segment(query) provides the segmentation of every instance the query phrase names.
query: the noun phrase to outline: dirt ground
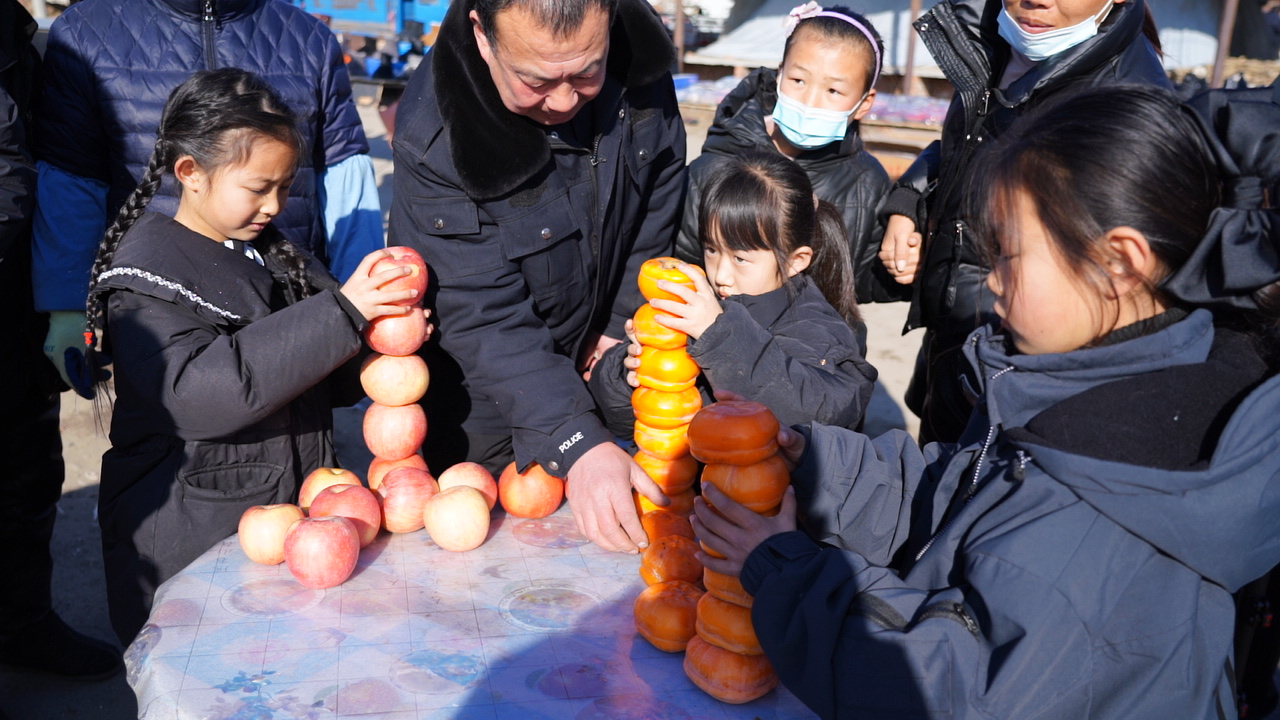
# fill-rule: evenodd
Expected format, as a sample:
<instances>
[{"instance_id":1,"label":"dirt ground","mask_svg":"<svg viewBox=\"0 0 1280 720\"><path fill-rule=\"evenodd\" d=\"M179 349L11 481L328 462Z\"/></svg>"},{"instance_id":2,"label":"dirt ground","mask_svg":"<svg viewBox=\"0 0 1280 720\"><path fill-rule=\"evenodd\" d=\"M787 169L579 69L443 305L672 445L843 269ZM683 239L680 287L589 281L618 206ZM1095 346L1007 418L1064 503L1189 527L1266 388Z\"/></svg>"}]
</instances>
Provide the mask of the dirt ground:
<instances>
[{"instance_id":1,"label":"dirt ground","mask_svg":"<svg viewBox=\"0 0 1280 720\"><path fill-rule=\"evenodd\" d=\"M108 446L105 435L110 412L97 416L92 403L66 392L62 397L62 433L67 470L52 547L55 560L54 607L72 626L100 639L115 641L106 615L105 590L96 517L100 457ZM0 708L14 720L124 720L138 717L137 702L123 675L104 682L78 683L32 675L0 671ZM901 336L906 308L904 304L867 306L862 309L869 329L869 359L882 375L866 421L869 435L895 427L916 431L916 419L901 403L920 340L920 331ZM373 108L361 107L378 174L384 209L390 206L391 153L382 124ZM689 127L691 156L699 150L706 128Z\"/></svg>"}]
</instances>

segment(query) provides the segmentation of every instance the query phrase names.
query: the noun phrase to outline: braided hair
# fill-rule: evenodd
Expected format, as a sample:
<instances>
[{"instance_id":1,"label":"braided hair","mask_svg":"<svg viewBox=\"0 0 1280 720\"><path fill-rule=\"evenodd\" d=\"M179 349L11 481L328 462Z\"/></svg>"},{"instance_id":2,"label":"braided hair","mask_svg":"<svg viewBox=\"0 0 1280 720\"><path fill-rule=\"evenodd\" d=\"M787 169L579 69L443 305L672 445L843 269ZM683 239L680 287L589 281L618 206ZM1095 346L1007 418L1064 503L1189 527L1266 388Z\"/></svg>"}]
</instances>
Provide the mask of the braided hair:
<instances>
[{"instance_id":1,"label":"braided hair","mask_svg":"<svg viewBox=\"0 0 1280 720\"><path fill-rule=\"evenodd\" d=\"M92 268L86 310L86 340L92 345L96 328L103 326L104 307L97 290L99 276L110 268L121 239L145 211L166 173L172 173L177 160L189 155L202 170L211 174L221 167L246 162L256 142L265 137L292 147L301 158L302 142L293 113L272 87L256 75L234 67L196 73L171 92L162 115L155 146L142 180L123 205L101 242ZM306 272L310 257L287 240L272 224L254 242L272 275L284 285L287 301L293 303L312 294Z\"/></svg>"}]
</instances>

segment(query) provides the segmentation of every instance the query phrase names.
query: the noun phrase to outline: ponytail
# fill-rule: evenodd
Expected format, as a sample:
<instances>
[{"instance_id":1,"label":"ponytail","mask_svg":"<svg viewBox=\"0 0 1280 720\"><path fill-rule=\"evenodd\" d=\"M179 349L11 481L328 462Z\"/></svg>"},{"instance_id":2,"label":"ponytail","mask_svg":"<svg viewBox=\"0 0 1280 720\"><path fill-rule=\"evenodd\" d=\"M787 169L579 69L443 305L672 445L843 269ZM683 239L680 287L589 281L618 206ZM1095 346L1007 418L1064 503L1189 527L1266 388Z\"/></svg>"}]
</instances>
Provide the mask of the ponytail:
<instances>
[{"instance_id":1,"label":"ponytail","mask_svg":"<svg viewBox=\"0 0 1280 720\"><path fill-rule=\"evenodd\" d=\"M862 322L856 299L854 274L848 238L840 212L830 203L820 200L816 213L815 231L811 246L813 250L813 258L806 272L831 305L851 327Z\"/></svg>"},{"instance_id":2,"label":"ponytail","mask_svg":"<svg viewBox=\"0 0 1280 720\"><path fill-rule=\"evenodd\" d=\"M259 237L258 243L265 243L266 252L262 253L266 266L276 280L284 288L286 300L291 305L312 295L312 288L307 272L311 258L291 242L273 225L269 225Z\"/></svg>"}]
</instances>

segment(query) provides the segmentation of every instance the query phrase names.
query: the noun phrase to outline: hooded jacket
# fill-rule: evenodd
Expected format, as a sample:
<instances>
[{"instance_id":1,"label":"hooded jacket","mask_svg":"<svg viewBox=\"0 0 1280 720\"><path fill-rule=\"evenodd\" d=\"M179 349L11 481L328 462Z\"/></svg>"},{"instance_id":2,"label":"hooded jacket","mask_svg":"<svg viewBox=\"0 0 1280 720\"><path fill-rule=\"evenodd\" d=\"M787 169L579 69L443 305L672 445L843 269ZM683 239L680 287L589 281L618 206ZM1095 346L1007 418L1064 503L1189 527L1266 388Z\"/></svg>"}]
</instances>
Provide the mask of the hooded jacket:
<instances>
[{"instance_id":1,"label":"hooded jacket","mask_svg":"<svg viewBox=\"0 0 1280 720\"><path fill-rule=\"evenodd\" d=\"M193 232L163 214L145 213L126 234L95 292L104 295L107 306L106 338L115 361L115 400L110 433L111 447L103 457L99 512L112 625L126 645L146 621L155 588L220 540L236 532L242 511L254 505L295 502L300 483L312 469L334 466L330 409L335 399L325 378L362 350L363 317L337 291L337 284L313 259L308 273L316 294L289 306L272 271L250 258ZM360 397L353 367L343 384L348 405Z\"/></svg>"},{"instance_id":2,"label":"hooded jacket","mask_svg":"<svg viewBox=\"0 0 1280 720\"><path fill-rule=\"evenodd\" d=\"M567 141L505 108L477 47L468 15L472 2L454 2L444 20L436 45L410 80L401 101L395 145L395 198L391 214L389 243L418 249L432 269L427 302L433 309L439 342L426 348L433 382L424 401L431 426L425 451L438 464L466 459L466 434L510 438L520 468L535 460L554 475L563 476L583 452L612 438L598 418L592 398L574 365L582 348L598 332L621 340L625 322L644 301L635 282L643 261L670 253L683 201L685 137L670 75L675 50L654 10L642 0L621 0L614 13L603 89L574 118L581 144Z\"/></svg>"},{"instance_id":3,"label":"hooded jacket","mask_svg":"<svg viewBox=\"0 0 1280 720\"><path fill-rule=\"evenodd\" d=\"M890 188L890 181L882 166L864 147L855 120L842 142L803 152L793 160L805 170L819 199L832 203L840 211L848 236L855 277L858 302L885 302L909 299L908 289L893 282L877 256L883 229L877 215L880 204ZM772 114L777 98L777 70L758 68L750 73L718 106L701 153L689 166L689 187L676 246L676 256L687 262L701 266L703 262L702 244L698 232L700 203L703 190L718 169L728 160L748 150L777 151L766 130L765 117Z\"/></svg>"},{"instance_id":4,"label":"hooded jacket","mask_svg":"<svg viewBox=\"0 0 1280 720\"><path fill-rule=\"evenodd\" d=\"M802 273L782 288L758 296L736 295L722 301L723 312L699 338L688 338L688 352L703 371L700 387L705 405L714 402L712 390L728 390L764 403L784 425L813 422L852 428L860 426L875 386L877 370L864 359L866 327L860 323L856 330L838 315L809 277ZM608 350L593 371L590 387L612 433L628 438L634 430L634 415L631 403L632 389L625 381L627 370L622 363L627 354L627 342Z\"/></svg>"},{"instance_id":5,"label":"hooded jacket","mask_svg":"<svg viewBox=\"0 0 1280 720\"><path fill-rule=\"evenodd\" d=\"M1095 37L1038 63L1003 90L997 88L1011 52L1008 43L998 36L997 18L1004 5L998 0L944 0L916 20L915 29L956 91L944 123L941 140L930 145L899 179L881 211L883 215L899 214L911 217L926 238L906 329L923 326L954 339L947 344L957 346L970 331L994 318L991 312L993 298L983 285L986 273L977 242L964 223L964 203L970 183L969 171L976 151L1002 133L1016 118L1061 92L1079 88L1135 84L1171 87L1157 52L1143 34L1146 0L1131 0L1114 5Z\"/></svg>"},{"instance_id":6,"label":"hooded jacket","mask_svg":"<svg viewBox=\"0 0 1280 720\"><path fill-rule=\"evenodd\" d=\"M297 117L303 150L285 209L274 222L287 238L330 264L346 249L327 245L323 172L349 158L368 153L368 144L351 95L350 82L339 46L330 29L301 8L275 0L87 0L70 7L51 27L45 58L46 87L39 110L39 159L66 176L105 188L105 204L93 216L109 223L144 174L153 151L163 109L172 90L198 70L236 67L258 74L279 93ZM106 225L94 232L77 226L37 229L37 306L49 311L75 309L82 303L95 247L79 247L89 236L99 241ZM166 176L149 208L173 217L180 195L178 183ZM360 237L355 258L363 257L381 238ZM60 212L51 202L46 213Z\"/></svg>"},{"instance_id":7,"label":"hooded jacket","mask_svg":"<svg viewBox=\"0 0 1280 720\"><path fill-rule=\"evenodd\" d=\"M793 476L805 532L775 535L749 555L741 580L755 598L753 618L758 636L786 685L823 717L1086 718L1235 718L1230 665L1234 616L1233 592L1280 561L1276 480L1280 475L1280 386L1244 336L1214 329L1210 313L1200 310L1166 328L1122 343L1054 355L1010 355L1002 337L983 327L965 348L985 382L984 399L959 446L927 445L922 453L903 432L872 438L814 425L804 458Z\"/></svg>"}]
</instances>

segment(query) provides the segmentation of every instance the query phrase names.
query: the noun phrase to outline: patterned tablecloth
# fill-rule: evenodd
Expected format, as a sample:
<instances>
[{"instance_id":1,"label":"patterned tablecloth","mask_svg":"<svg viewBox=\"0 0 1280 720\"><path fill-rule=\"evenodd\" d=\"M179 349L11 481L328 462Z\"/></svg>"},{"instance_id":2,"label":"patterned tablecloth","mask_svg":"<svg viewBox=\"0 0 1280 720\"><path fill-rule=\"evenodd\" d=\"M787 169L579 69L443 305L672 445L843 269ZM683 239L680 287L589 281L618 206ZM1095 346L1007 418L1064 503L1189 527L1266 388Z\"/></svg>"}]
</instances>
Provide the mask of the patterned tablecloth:
<instances>
[{"instance_id":1,"label":"patterned tablecloth","mask_svg":"<svg viewBox=\"0 0 1280 720\"><path fill-rule=\"evenodd\" d=\"M634 631L633 600L645 586L638 575L639 557L602 551L579 534L566 507L544 520L517 520L497 511L488 541L466 554L441 550L424 531L401 535L383 534L361 553L358 567L346 584L326 590L310 590L297 583L285 565L266 567L247 560L234 536L218 544L159 589L150 622L127 651L128 680L138 697L141 718L149 720L205 720L356 717L395 720L442 718L613 720L708 718L810 718L814 715L782 687L752 703L735 707L710 698L685 678L682 655L659 652Z\"/></svg>"}]
</instances>

